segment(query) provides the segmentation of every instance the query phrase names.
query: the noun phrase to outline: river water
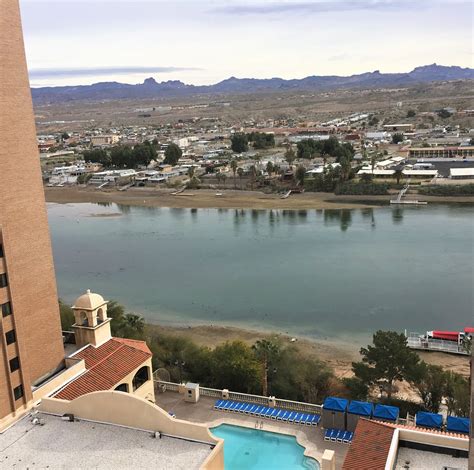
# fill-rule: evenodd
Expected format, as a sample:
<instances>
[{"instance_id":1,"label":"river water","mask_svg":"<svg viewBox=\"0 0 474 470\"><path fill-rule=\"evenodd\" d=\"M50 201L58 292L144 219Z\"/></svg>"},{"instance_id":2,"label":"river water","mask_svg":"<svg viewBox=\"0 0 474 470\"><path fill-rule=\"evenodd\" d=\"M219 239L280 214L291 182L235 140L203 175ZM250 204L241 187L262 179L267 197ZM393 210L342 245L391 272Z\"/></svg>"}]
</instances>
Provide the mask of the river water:
<instances>
[{"instance_id":1,"label":"river water","mask_svg":"<svg viewBox=\"0 0 474 470\"><path fill-rule=\"evenodd\" d=\"M367 336L377 329L420 331L435 329L460 329L473 324L474 206L436 205L403 208L383 207L374 209L286 211L282 210L180 209L134 207L111 204L48 204L48 208L59 293L65 301L72 301L87 288L118 301L150 321L182 325L205 324L225 324L322 338Z\"/></svg>"}]
</instances>

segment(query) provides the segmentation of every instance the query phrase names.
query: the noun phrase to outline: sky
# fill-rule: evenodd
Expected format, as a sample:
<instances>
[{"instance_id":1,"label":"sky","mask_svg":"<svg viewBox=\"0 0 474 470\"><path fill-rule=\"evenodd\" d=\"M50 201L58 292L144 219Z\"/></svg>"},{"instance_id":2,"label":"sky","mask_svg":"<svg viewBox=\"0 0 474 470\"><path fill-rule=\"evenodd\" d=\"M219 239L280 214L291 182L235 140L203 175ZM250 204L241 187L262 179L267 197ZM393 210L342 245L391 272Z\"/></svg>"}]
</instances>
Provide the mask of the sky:
<instances>
[{"instance_id":1,"label":"sky","mask_svg":"<svg viewBox=\"0 0 474 470\"><path fill-rule=\"evenodd\" d=\"M175 0L20 0L31 86L81 85L104 81L139 83L152 75L157 81L178 80L194 84L212 84L233 76L241 78L301 78L311 75L349 75L377 70L384 72L407 72L418 66L433 63L473 67L473 5L467 0Z\"/></svg>"}]
</instances>

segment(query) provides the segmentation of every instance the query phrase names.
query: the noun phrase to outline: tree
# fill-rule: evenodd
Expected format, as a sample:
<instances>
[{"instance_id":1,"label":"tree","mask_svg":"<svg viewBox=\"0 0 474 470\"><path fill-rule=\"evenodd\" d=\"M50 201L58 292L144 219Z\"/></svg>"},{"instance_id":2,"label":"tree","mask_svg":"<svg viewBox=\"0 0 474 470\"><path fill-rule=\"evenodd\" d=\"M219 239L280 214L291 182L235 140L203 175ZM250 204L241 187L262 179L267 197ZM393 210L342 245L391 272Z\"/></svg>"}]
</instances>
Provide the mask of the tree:
<instances>
[{"instance_id":1,"label":"tree","mask_svg":"<svg viewBox=\"0 0 474 470\"><path fill-rule=\"evenodd\" d=\"M60 298L59 300L59 304L60 318L62 331L71 331L71 326L75 323L75 319L73 311L71 307L63 302Z\"/></svg>"},{"instance_id":2,"label":"tree","mask_svg":"<svg viewBox=\"0 0 474 470\"><path fill-rule=\"evenodd\" d=\"M295 177L299 185L304 186L304 182L306 174L306 168L301 165L299 165L296 170L295 175Z\"/></svg>"},{"instance_id":3,"label":"tree","mask_svg":"<svg viewBox=\"0 0 474 470\"><path fill-rule=\"evenodd\" d=\"M237 170L238 175L239 177L240 185L240 189L242 189L242 178L244 174L244 169L240 167Z\"/></svg>"},{"instance_id":4,"label":"tree","mask_svg":"<svg viewBox=\"0 0 474 470\"><path fill-rule=\"evenodd\" d=\"M394 175L393 175L397 182L397 186L400 182L400 179L403 177L403 173L402 168L397 167L395 170Z\"/></svg>"},{"instance_id":5,"label":"tree","mask_svg":"<svg viewBox=\"0 0 474 470\"><path fill-rule=\"evenodd\" d=\"M458 374L450 371L446 372L445 394L448 411L448 414L463 417L469 415L470 407L470 387L469 380Z\"/></svg>"},{"instance_id":6,"label":"tree","mask_svg":"<svg viewBox=\"0 0 474 470\"><path fill-rule=\"evenodd\" d=\"M107 167L111 164L111 160L110 156L106 150L102 149L93 149L91 150L87 150L83 152L83 157L86 162L98 163L106 167Z\"/></svg>"},{"instance_id":7,"label":"tree","mask_svg":"<svg viewBox=\"0 0 474 470\"><path fill-rule=\"evenodd\" d=\"M403 142L404 139L403 134L399 133L394 133L392 137L392 143L394 144L398 144L402 142Z\"/></svg>"},{"instance_id":8,"label":"tree","mask_svg":"<svg viewBox=\"0 0 474 470\"><path fill-rule=\"evenodd\" d=\"M234 152L239 153L247 152L248 150L248 139L246 134L242 133L235 133L231 138L231 147Z\"/></svg>"},{"instance_id":9,"label":"tree","mask_svg":"<svg viewBox=\"0 0 474 470\"><path fill-rule=\"evenodd\" d=\"M67 132L63 132L61 135L61 138L64 142L64 140L68 140L70 137L68 133Z\"/></svg>"},{"instance_id":10,"label":"tree","mask_svg":"<svg viewBox=\"0 0 474 470\"><path fill-rule=\"evenodd\" d=\"M252 348L257 358L261 364L262 374L262 396L268 396L268 375L269 363L272 359L276 359L280 351L279 345L269 340L264 339L256 341Z\"/></svg>"},{"instance_id":11,"label":"tree","mask_svg":"<svg viewBox=\"0 0 474 470\"><path fill-rule=\"evenodd\" d=\"M256 168L253 164L251 167L250 165L249 171L251 187L252 191L254 189L255 181L256 183L257 172Z\"/></svg>"},{"instance_id":12,"label":"tree","mask_svg":"<svg viewBox=\"0 0 474 470\"><path fill-rule=\"evenodd\" d=\"M363 173L360 178L361 182L368 184L372 183L373 179L373 175L368 173Z\"/></svg>"},{"instance_id":13,"label":"tree","mask_svg":"<svg viewBox=\"0 0 474 470\"><path fill-rule=\"evenodd\" d=\"M234 186L234 190L236 187L236 174L238 166L238 163L236 159L232 159L230 163L231 168L233 173Z\"/></svg>"},{"instance_id":14,"label":"tree","mask_svg":"<svg viewBox=\"0 0 474 470\"><path fill-rule=\"evenodd\" d=\"M416 111L412 109L409 109L407 112L407 113L406 117L408 118L412 118L416 116Z\"/></svg>"},{"instance_id":15,"label":"tree","mask_svg":"<svg viewBox=\"0 0 474 470\"><path fill-rule=\"evenodd\" d=\"M349 392L351 399L364 401L368 399L367 398L369 393L369 386L360 379L356 377L351 377L349 378L343 378L342 381L347 388Z\"/></svg>"},{"instance_id":16,"label":"tree","mask_svg":"<svg viewBox=\"0 0 474 470\"><path fill-rule=\"evenodd\" d=\"M286 161L290 167L291 170L292 166L292 165L296 158L296 155L294 151L291 146L288 146L286 151L284 155L284 157Z\"/></svg>"},{"instance_id":17,"label":"tree","mask_svg":"<svg viewBox=\"0 0 474 470\"><path fill-rule=\"evenodd\" d=\"M111 163L114 167L119 168L127 168L133 166L133 154L132 150L129 146L121 145L120 146L116 146L111 149L110 155L111 159Z\"/></svg>"},{"instance_id":18,"label":"tree","mask_svg":"<svg viewBox=\"0 0 474 470\"><path fill-rule=\"evenodd\" d=\"M383 331L379 330L373 336L373 345L368 345L367 348L361 348L362 362L352 362L352 368L356 377L360 379L366 384L371 385L376 384L385 389L389 398L391 397L395 381L409 380L412 378L420 359L418 355L408 347L406 338L404 334L391 331Z\"/></svg>"},{"instance_id":19,"label":"tree","mask_svg":"<svg viewBox=\"0 0 474 470\"><path fill-rule=\"evenodd\" d=\"M372 127L377 126L378 122L379 124L379 119L375 116L371 115L369 120L368 125Z\"/></svg>"},{"instance_id":20,"label":"tree","mask_svg":"<svg viewBox=\"0 0 474 470\"><path fill-rule=\"evenodd\" d=\"M165 152L165 156L164 163L167 164L174 166L177 164L182 155L182 151L180 147L176 144L174 143L170 143L166 149Z\"/></svg>"},{"instance_id":21,"label":"tree","mask_svg":"<svg viewBox=\"0 0 474 470\"><path fill-rule=\"evenodd\" d=\"M253 143L254 149L263 149L273 147L275 146L275 141L274 134L265 133L257 132L254 132L247 134L248 141Z\"/></svg>"},{"instance_id":22,"label":"tree","mask_svg":"<svg viewBox=\"0 0 474 470\"><path fill-rule=\"evenodd\" d=\"M218 388L226 388L230 390L236 390L248 393L256 393L260 391L260 366L251 348L241 341L234 341L225 343L216 347L213 351L211 357L211 382L213 387Z\"/></svg>"},{"instance_id":23,"label":"tree","mask_svg":"<svg viewBox=\"0 0 474 470\"><path fill-rule=\"evenodd\" d=\"M274 171L274 166L272 162L270 161L268 161L266 166L266 170L269 176L271 176Z\"/></svg>"},{"instance_id":24,"label":"tree","mask_svg":"<svg viewBox=\"0 0 474 470\"><path fill-rule=\"evenodd\" d=\"M440 118L445 119L446 119L452 116L452 114L449 110L445 109L442 109L437 113Z\"/></svg>"},{"instance_id":25,"label":"tree","mask_svg":"<svg viewBox=\"0 0 474 470\"><path fill-rule=\"evenodd\" d=\"M194 166L190 166L188 169L188 175L191 181L194 177L195 173L195 168Z\"/></svg>"},{"instance_id":26,"label":"tree","mask_svg":"<svg viewBox=\"0 0 474 470\"><path fill-rule=\"evenodd\" d=\"M446 375L443 371L442 367L433 365L429 365L424 362L420 362L414 372L413 382L424 405L427 410L434 413L438 413L446 388Z\"/></svg>"},{"instance_id":27,"label":"tree","mask_svg":"<svg viewBox=\"0 0 474 470\"><path fill-rule=\"evenodd\" d=\"M152 160L153 160L157 157L157 153L155 148L147 141L146 143L136 145L133 149L131 157L132 160L128 166L134 168L138 166L148 166Z\"/></svg>"}]
</instances>

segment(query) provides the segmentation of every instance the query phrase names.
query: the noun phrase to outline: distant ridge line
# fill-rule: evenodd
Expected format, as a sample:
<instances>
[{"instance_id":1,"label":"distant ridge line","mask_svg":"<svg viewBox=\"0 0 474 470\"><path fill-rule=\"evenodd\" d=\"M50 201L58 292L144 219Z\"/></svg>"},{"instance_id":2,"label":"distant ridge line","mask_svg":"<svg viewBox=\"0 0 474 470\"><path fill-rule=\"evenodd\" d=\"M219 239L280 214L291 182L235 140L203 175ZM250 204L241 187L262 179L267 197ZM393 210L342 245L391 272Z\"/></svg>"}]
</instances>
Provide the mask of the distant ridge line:
<instances>
[{"instance_id":1,"label":"distant ridge line","mask_svg":"<svg viewBox=\"0 0 474 470\"><path fill-rule=\"evenodd\" d=\"M431 82L461 80L474 80L474 69L455 66L445 66L433 64L417 67L408 73L382 73L377 71L348 76L310 76L300 79L285 79L279 78L261 79L232 77L212 85L199 86L186 84L178 80L158 82L153 78L146 79L143 83L134 85L116 82L102 82L89 85L32 88L32 95L35 103L51 103L90 100L94 101L188 96L200 94L225 94L254 93L297 91L328 91L338 89L365 88L365 89L387 87L406 86Z\"/></svg>"}]
</instances>

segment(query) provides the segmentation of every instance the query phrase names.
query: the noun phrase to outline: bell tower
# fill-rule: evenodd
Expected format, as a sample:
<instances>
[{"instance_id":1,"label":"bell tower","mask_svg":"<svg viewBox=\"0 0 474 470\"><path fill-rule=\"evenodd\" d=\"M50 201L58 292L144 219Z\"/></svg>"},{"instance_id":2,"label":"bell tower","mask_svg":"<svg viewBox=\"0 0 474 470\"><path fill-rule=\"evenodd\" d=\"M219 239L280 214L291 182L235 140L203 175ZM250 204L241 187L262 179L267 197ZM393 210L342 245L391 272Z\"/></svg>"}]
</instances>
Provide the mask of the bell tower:
<instances>
[{"instance_id":1,"label":"bell tower","mask_svg":"<svg viewBox=\"0 0 474 470\"><path fill-rule=\"evenodd\" d=\"M81 347L90 344L97 347L111 338L111 329L110 325L111 319L107 317L107 306L108 302L99 294L93 293L88 289L85 294L82 295L77 299L72 307L75 319L75 323L72 327L75 334L76 344Z\"/></svg>"}]
</instances>

